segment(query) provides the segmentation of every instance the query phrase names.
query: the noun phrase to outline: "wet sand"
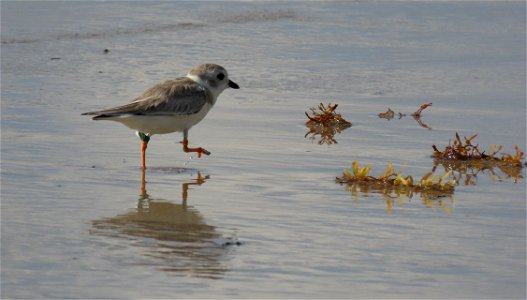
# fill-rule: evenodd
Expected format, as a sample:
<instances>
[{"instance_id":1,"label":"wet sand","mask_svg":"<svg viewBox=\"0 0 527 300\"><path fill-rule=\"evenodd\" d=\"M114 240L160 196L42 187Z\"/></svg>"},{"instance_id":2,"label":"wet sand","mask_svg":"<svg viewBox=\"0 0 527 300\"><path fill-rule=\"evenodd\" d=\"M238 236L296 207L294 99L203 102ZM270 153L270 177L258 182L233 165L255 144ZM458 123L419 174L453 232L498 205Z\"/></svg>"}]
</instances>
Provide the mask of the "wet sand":
<instances>
[{"instance_id":1,"label":"wet sand","mask_svg":"<svg viewBox=\"0 0 527 300\"><path fill-rule=\"evenodd\" d=\"M469 298L525 298L526 189L524 168L515 179L498 169L480 171L468 186L462 181L452 196L430 200L419 197L392 198L375 191L353 193L334 181L353 160L372 165L374 175L382 174L388 163L419 179L434 167L432 144L444 148L457 132L467 137L478 132L477 142L484 148L500 143L509 154L515 145L526 151L525 52L525 2L380 3L360 2L335 3L250 3L110 2L2 3L1 118L1 298ZM206 119L190 131L190 143L213 152L210 157L191 157L181 151L180 134L154 136L149 144L146 175L141 173L139 139L124 126L108 122L93 122L79 113L126 103L159 81L184 75L191 67L207 61L223 65L242 89L225 91ZM307 136L305 111L321 102L339 103L338 112L354 124L333 137L336 143L319 145L319 136ZM422 113L421 125L410 116L422 103L434 103ZM377 116L389 108L408 115L387 120Z\"/></svg>"}]
</instances>

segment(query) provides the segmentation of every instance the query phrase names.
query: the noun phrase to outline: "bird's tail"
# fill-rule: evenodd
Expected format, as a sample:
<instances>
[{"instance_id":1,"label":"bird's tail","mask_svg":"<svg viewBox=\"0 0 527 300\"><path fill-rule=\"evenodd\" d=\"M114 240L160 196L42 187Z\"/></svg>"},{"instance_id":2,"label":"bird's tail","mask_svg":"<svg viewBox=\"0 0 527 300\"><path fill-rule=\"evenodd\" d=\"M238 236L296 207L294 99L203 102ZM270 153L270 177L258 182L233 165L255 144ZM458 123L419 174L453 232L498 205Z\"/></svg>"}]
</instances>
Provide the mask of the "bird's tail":
<instances>
[{"instance_id":1,"label":"bird's tail","mask_svg":"<svg viewBox=\"0 0 527 300\"><path fill-rule=\"evenodd\" d=\"M99 111L93 111L91 112L87 112L80 114L83 115L93 115L92 120L102 120L112 118L117 116L114 114L102 113Z\"/></svg>"}]
</instances>

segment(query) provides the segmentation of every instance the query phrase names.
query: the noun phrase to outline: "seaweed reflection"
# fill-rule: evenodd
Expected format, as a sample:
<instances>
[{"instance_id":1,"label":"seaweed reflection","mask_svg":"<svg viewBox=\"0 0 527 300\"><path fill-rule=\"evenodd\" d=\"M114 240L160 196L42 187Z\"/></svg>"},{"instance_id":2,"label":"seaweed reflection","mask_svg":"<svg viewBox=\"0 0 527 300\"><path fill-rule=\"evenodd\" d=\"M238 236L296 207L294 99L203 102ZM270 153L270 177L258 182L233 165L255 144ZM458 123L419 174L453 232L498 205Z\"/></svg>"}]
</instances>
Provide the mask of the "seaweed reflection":
<instances>
[{"instance_id":1,"label":"seaweed reflection","mask_svg":"<svg viewBox=\"0 0 527 300\"><path fill-rule=\"evenodd\" d=\"M335 134L339 134L344 130L350 127L352 125L344 124L339 124L332 126L326 126L319 124L309 124L311 125L306 125L309 129L307 133L306 133L304 137L312 141L316 141L320 145L326 144L328 145L335 144L338 142L334 138Z\"/></svg>"},{"instance_id":2,"label":"seaweed reflection","mask_svg":"<svg viewBox=\"0 0 527 300\"><path fill-rule=\"evenodd\" d=\"M136 209L126 213L110 218L92 221L92 227L91 234L115 238L123 238L126 243L130 245L141 247L141 254L147 258L148 264L165 271L186 276L192 276L210 278L220 278L228 270L224 262L227 257L228 245L239 245L239 242L232 242L230 238L225 238L217 231L215 227L207 224L204 218L196 208L187 205L188 191L191 186L199 186L205 183L209 177L198 173L197 178L191 181L182 183L181 203L177 204L163 199L155 199L147 193L145 175L143 171L141 182L141 192Z\"/></svg>"},{"instance_id":3,"label":"seaweed reflection","mask_svg":"<svg viewBox=\"0 0 527 300\"><path fill-rule=\"evenodd\" d=\"M455 199L452 194L446 194L434 191L422 191L418 193L415 192L410 189L403 189L396 187L379 184L375 184L360 182L355 182L357 183L345 184L345 191L350 192L352 197L353 202L358 203L360 196L367 198L371 192L372 193L381 195L386 204L386 211L388 214L392 214L395 206L403 206L406 202L410 203L415 196L420 197L422 203L425 207L433 209L439 208L447 214L451 214L455 206Z\"/></svg>"},{"instance_id":4,"label":"seaweed reflection","mask_svg":"<svg viewBox=\"0 0 527 300\"><path fill-rule=\"evenodd\" d=\"M520 182L523 177L522 173L523 168L522 167L507 165L493 161L462 161L439 159L435 158L434 161L433 171L435 171L440 164L443 167L445 171L450 170L452 171L452 175L457 182L466 185L476 185L478 176L480 174L489 176L494 180L498 181L511 180L515 183Z\"/></svg>"}]
</instances>

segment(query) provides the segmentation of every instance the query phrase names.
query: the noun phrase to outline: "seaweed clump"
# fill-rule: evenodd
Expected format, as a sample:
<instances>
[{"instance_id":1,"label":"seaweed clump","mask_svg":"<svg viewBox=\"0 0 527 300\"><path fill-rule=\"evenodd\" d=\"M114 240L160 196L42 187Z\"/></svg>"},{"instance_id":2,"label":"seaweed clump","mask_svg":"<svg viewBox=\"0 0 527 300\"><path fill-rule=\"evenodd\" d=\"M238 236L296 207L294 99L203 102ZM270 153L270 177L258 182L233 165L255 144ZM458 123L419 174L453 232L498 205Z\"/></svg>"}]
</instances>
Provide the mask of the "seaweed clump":
<instances>
[{"instance_id":1,"label":"seaweed clump","mask_svg":"<svg viewBox=\"0 0 527 300\"><path fill-rule=\"evenodd\" d=\"M433 103L425 103L427 104L422 104L418 110L411 114L411 116L415 117L416 118L420 118L421 116L422 111L427 108L431 106L432 106Z\"/></svg>"},{"instance_id":2,"label":"seaweed clump","mask_svg":"<svg viewBox=\"0 0 527 300\"><path fill-rule=\"evenodd\" d=\"M367 190L372 189L386 195L396 194L397 195L404 195L410 198L416 193L420 194L425 198L434 198L452 195L457 184L456 180L445 180L451 175L451 171L448 171L439 177L432 176L434 172L430 172L424 175L421 179L417 181L410 175L404 176L394 171L391 162L388 166L383 175L377 177L369 175L371 168L371 164L361 168L356 160L351 163L351 169L344 169L342 177L336 177L336 182L353 186L362 190Z\"/></svg>"},{"instance_id":3,"label":"seaweed clump","mask_svg":"<svg viewBox=\"0 0 527 300\"><path fill-rule=\"evenodd\" d=\"M423 111L424 110L429 107L432 106L432 103L425 103L420 106L420 108L410 115L418 122L418 124L422 127L431 130L432 128L430 127L421 120L421 115ZM390 120L394 118L395 116L395 112L389 108L386 112L378 113L378 117L383 119ZM401 119L406 116L406 114L399 112L398 114L398 118Z\"/></svg>"},{"instance_id":4,"label":"seaweed clump","mask_svg":"<svg viewBox=\"0 0 527 300\"><path fill-rule=\"evenodd\" d=\"M335 111L338 105L338 104L331 105L331 102L326 105L321 103L316 107L310 108L312 115L310 116L306 111L305 114L309 120L305 123L309 130L304 137L308 137L312 140L315 140L317 135L321 135L318 144L335 144L338 142L334 139L334 135L352 126L352 123L344 119L341 114L340 114Z\"/></svg>"},{"instance_id":5,"label":"seaweed clump","mask_svg":"<svg viewBox=\"0 0 527 300\"><path fill-rule=\"evenodd\" d=\"M473 144L477 134L461 139L457 132L455 139L451 142L441 152L434 144L432 147L434 151L433 155L434 161L434 169L440 164L446 169L454 171L454 176L459 182L463 181L465 185L476 185L477 174L481 172L488 173L494 178L500 181L504 179L494 169L498 169L504 174L506 178L512 178L516 184L522 177L522 169L525 165L524 158L524 154L516 144L515 148L515 154L499 153L504 146L494 146L488 151L481 151L478 144Z\"/></svg>"},{"instance_id":6,"label":"seaweed clump","mask_svg":"<svg viewBox=\"0 0 527 300\"><path fill-rule=\"evenodd\" d=\"M383 119L389 120L393 119L395 115L395 112L389 108L388 109L386 112L378 113L378 117L381 118L385 118ZM404 115L400 113L399 114L399 119L403 117Z\"/></svg>"},{"instance_id":7,"label":"seaweed clump","mask_svg":"<svg viewBox=\"0 0 527 300\"><path fill-rule=\"evenodd\" d=\"M463 142L456 131L456 137L453 142L454 143L449 142L449 145L445 147L443 151L440 151L435 145L431 145L434 151L433 157L437 159L443 159L459 161L477 161L481 162L484 161L498 163L514 167L523 167L524 163L522 162L524 155L517 145L514 148L516 152L514 155L505 153L498 157L497 155L503 147L501 145L496 147L488 154L479 149L479 144L474 145L472 141L476 138L477 134L472 135L469 139L465 137Z\"/></svg>"}]
</instances>

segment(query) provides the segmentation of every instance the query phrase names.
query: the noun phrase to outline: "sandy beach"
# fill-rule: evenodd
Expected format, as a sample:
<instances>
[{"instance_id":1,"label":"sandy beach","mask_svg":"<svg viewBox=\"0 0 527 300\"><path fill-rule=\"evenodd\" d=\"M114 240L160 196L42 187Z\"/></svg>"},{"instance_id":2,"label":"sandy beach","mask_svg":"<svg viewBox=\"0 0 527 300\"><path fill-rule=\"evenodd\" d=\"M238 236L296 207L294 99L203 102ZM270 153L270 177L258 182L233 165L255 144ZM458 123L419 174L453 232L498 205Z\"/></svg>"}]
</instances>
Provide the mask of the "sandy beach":
<instances>
[{"instance_id":1,"label":"sandy beach","mask_svg":"<svg viewBox=\"0 0 527 300\"><path fill-rule=\"evenodd\" d=\"M155 298L499 298L524 299L526 295L526 168L511 174L499 168L467 171L454 171L461 178L452 195L429 199L420 195L396 197L376 190L355 190L334 181L354 160L371 165L374 175L382 174L389 163L418 179L434 168L432 144L443 148L458 134L468 137L478 133L476 141L484 151L492 145L503 145L503 153L514 153L514 145L526 151L526 37L525 2L386 2L355 1L343 2L1 2L1 295L2 299ZM148 147L148 168L142 179L139 138L129 129L117 123L92 121L81 113L128 103L155 83L185 75L194 66L208 62L223 65L241 89L225 91L207 117L190 131L190 142L213 153L201 158L181 151L182 134L154 135ZM309 134L305 113L320 103L338 103L337 111L353 125L332 137L334 142L320 142L320 135ZM431 103L418 122L409 115L425 103ZM395 112L393 120L378 117L389 108ZM438 176L447 171L440 163L436 168Z\"/></svg>"}]
</instances>

